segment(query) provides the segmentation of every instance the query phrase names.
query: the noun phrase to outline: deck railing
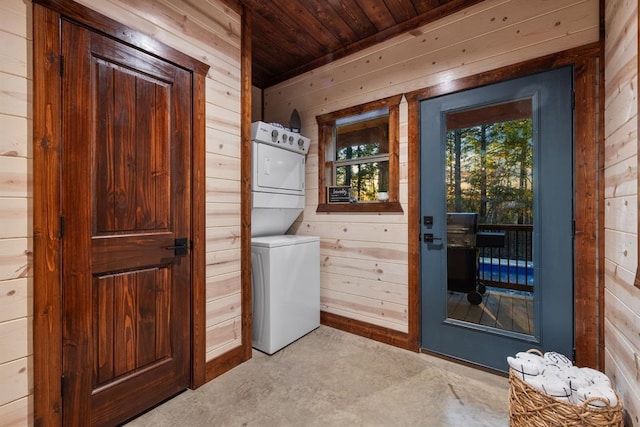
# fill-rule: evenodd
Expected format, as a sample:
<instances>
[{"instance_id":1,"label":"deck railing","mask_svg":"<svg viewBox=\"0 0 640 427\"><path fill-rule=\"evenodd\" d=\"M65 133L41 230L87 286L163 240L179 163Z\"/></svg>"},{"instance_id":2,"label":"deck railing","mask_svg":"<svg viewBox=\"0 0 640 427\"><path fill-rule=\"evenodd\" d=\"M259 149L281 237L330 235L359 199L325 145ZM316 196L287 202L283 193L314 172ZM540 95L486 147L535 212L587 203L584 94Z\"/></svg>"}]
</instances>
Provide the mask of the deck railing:
<instances>
[{"instance_id":1,"label":"deck railing","mask_svg":"<svg viewBox=\"0 0 640 427\"><path fill-rule=\"evenodd\" d=\"M531 292L533 291L533 225L484 224L479 224L478 232L505 232L505 243L503 247L483 247L479 248L478 280L487 286Z\"/></svg>"}]
</instances>

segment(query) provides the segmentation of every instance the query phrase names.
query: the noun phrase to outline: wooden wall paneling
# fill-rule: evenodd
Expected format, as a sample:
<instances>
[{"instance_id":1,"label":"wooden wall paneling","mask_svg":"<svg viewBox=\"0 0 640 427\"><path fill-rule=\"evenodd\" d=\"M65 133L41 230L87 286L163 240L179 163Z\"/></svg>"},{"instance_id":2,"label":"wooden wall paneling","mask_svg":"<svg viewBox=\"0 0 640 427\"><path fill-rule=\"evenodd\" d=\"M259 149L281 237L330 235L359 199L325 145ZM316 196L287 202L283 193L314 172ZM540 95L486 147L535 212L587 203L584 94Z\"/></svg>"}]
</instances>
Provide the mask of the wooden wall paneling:
<instances>
[{"instance_id":1,"label":"wooden wall paneling","mask_svg":"<svg viewBox=\"0 0 640 427\"><path fill-rule=\"evenodd\" d=\"M318 220L317 218L312 221L304 219L297 230L297 234L313 235L320 236L324 239L333 239L369 242L381 243L406 244L407 240L405 224L389 221L385 222L385 219L393 217L395 215L381 215L381 222L366 222L366 220L354 215L350 216L344 215L336 215L332 213L329 220ZM346 222L339 222L344 218ZM356 218L360 222L355 222Z\"/></svg>"},{"instance_id":2,"label":"wooden wall paneling","mask_svg":"<svg viewBox=\"0 0 640 427\"><path fill-rule=\"evenodd\" d=\"M353 277L327 272L321 272L321 278L323 285L323 289L330 291L339 291L345 293L349 293L379 301L382 306L386 302L394 303L406 307L408 296L408 288L406 284L399 284L390 282L386 282L358 277Z\"/></svg>"},{"instance_id":3,"label":"wooden wall paneling","mask_svg":"<svg viewBox=\"0 0 640 427\"><path fill-rule=\"evenodd\" d=\"M29 278L20 278L18 279L0 281L0 322L27 317L31 317L33 314L32 304L33 294L32 290L34 281Z\"/></svg>"},{"instance_id":4,"label":"wooden wall paneling","mask_svg":"<svg viewBox=\"0 0 640 427\"><path fill-rule=\"evenodd\" d=\"M220 355L215 351L210 353L211 357L216 357L207 363L207 379L211 379L226 372L239 364L251 358L253 339L252 320L253 302L251 292L251 93L251 12L243 8L242 12L240 70L241 101L240 128L240 184L241 199L240 206L240 237L241 243L240 252L242 307L240 334L240 340L229 339L228 342L232 345L240 343L240 346L235 346L230 350ZM228 327L224 328L220 325L208 331L213 339L225 342L225 336L214 332L229 331L237 338L237 326L235 321L228 321Z\"/></svg>"},{"instance_id":5,"label":"wooden wall paneling","mask_svg":"<svg viewBox=\"0 0 640 427\"><path fill-rule=\"evenodd\" d=\"M31 325L31 319L27 317L11 320L0 323L0 335L4 338L0 346L0 364L19 359L31 353L31 346L30 337L32 336Z\"/></svg>"},{"instance_id":6,"label":"wooden wall paneling","mask_svg":"<svg viewBox=\"0 0 640 427\"><path fill-rule=\"evenodd\" d=\"M241 287L240 278L241 274L238 270L234 272L207 277L206 283L208 300L219 298L237 293L241 293Z\"/></svg>"},{"instance_id":7,"label":"wooden wall paneling","mask_svg":"<svg viewBox=\"0 0 640 427\"><path fill-rule=\"evenodd\" d=\"M623 400L624 411L628 413L635 426L640 420L640 394L638 390L636 370L636 363L634 359L634 352L638 350L624 339L615 325L607 319L605 322L605 332L607 339L605 358L606 373L611 379L613 385L621 396Z\"/></svg>"},{"instance_id":8,"label":"wooden wall paneling","mask_svg":"<svg viewBox=\"0 0 640 427\"><path fill-rule=\"evenodd\" d=\"M208 103L206 108L207 120L208 125L217 129L228 133L237 134L239 130L238 125L241 116L239 112L232 111L214 104Z\"/></svg>"},{"instance_id":9,"label":"wooden wall paneling","mask_svg":"<svg viewBox=\"0 0 640 427\"><path fill-rule=\"evenodd\" d=\"M62 344L61 339L61 303L59 270L60 260L59 218L57 214L60 210L60 141L61 125L59 69L59 49L60 45L59 26L60 14L36 4L33 8L34 42L33 51L34 77L33 142L34 164L33 170L34 196L33 218L34 224L34 333L33 337L34 355L33 375L34 379L34 424L52 426L61 425L62 405L60 390Z\"/></svg>"},{"instance_id":10,"label":"wooden wall paneling","mask_svg":"<svg viewBox=\"0 0 640 427\"><path fill-rule=\"evenodd\" d=\"M236 355L241 351L242 345L241 331L242 323L241 317L239 316L213 326L207 329L207 342L215 343L216 344L207 348L207 360L213 360L228 352L232 351Z\"/></svg>"},{"instance_id":11,"label":"wooden wall paneling","mask_svg":"<svg viewBox=\"0 0 640 427\"><path fill-rule=\"evenodd\" d=\"M377 280L385 282L398 283L406 283L407 271L407 265L403 264L393 263L381 260L362 260L350 258L331 257L321 254L321 271L348 276L359 277L365 278L371 280Z\"/></svg>"},{"instance_id":12,"label":"wooden wall paneling","mask_svg":"<svg viewBox=\"0 0 640 427\"><path fill-rule=\"evenodd\" d=\"M637 95L638 91L636 90L636 127L637 149L636 151L637 163L636 171L638 176L637 183L637 189L640 189L640 138L638 138L640 130L640 100ZM636 88L639 79L640 71L640 12L636 3L636 59L635 63L636 67ZM640 249L638 249L638 253L636 265L636 277L634 281L634 286L640 289ZM637 227L636 232L638 236L637 244L637 248L640 248L640 217L637 217ZM640 199L637 190L636 197Z\"/></svg>"},{"instance_id":13,"label":"wooden wall paneling","mask_svg":"<svg viewBox=\"0 0 640 427\"><path fill-rule=\"evenodd\" d=\"M30 111L30 100L28 95L30 90L30 82L26 77L3 73L2 79L0 79L0 100L2 100L2 108L1 112L4 114L20 117L24 117L26 111Z\"/></svg>"},{"instance_id":14,"label":"wooden wall paneling","mask_svg":"<svg viewBox=\"0 0 640 427\"><path fill-rule=\"evenodd\" d=\"M212 319L214 324L219 324L235 318L239 318L241 314L241 293L240 292L210 300L206 304L206 309L208 318Z\"/></svg>"},{"instance_id":15,"label":"wooden wall paneling","mask_svg":"<svg viewBox=\"0 0 640 427\"><path fill-rule=\"evenodd\" d=\"M33 398L31 394L30 396L18 399L4 405L0 406L0 417L7 426L23 426L33 418Z\"/></svg>"},{"instance_id":16,"label":"wooden wall paneling","mask_svg":"<svg viewBox=\"0 0 640 427\"><path fill-rule=\"evenodd\" d=\"M218 203L230 203L238 205L241 203L241 198L240 185L239 181L214 178L207 177L206 180L206 188L207 198L210 200L214 200Z\"/></svg>"},{"instance_id":17,"label":"wooden wall paneling","mask_svg":"<svg viewBox=\"0 0 640 427\"><path fill-rule=\"evenodd\" d=\"M640 261L639 247L640 241L638 210L639 160L640 144L638 133L640 122L637 85L640 66L640 16L637 2L613 0L605 2L603 17L605 24L605 98L604 107L605 138L605 172L604 193L606 198L604 271L605 297L603 303L604 320L602 330L605 339L602 351L605 356L603 368L622 397L625 410L634 425L640 423L640 389L638 361L640 350L637 337L640 332Z\"/></svg>"},{"instance_id":18,"label":"wooden wall paneling","mask_svg":"<svg viewBox=\"0 0 640 427\"><path fill-rule=\"evenodd\" d=\"M240 271L241 259L240 259L242 248L238 249L215 252L206 252L206 266L207 276L213 275L213 271L217 274L222 274Z\"/></svg>"},{"instance_id":19,"label":"wooden wall paneling","mask_svg":"<svg viewBox=\"0 0 640 427\"><path fill-rule=\"evenodd\" d=\"M208 227L206 234L206 243L208 250L213 252L234 249L240 249L240 234L237 226L229 226L225 227Z\"/></svg>"},{"instance_id":20,"label":"wooden wall paneling","mask_svg":"<svg viewBox=\"0 0 640 427\"><path fill-rule=\"evenodd\" d=\"M407 228L408 254L408 331L410 348L415 351L419 351L421 344L420 340L421 334L420 267L420 202L420 136L419 129L420 117L418 92L411 96L406 96L408 105L408 191L408 224Z\"/></svg>"},{"instance_id":21,"label":"wooden wall paneling","mask_svg":"<svg viewBox=\"0 0 640 427\"><path fill-rule=\"evenodd\" d=\"M2 222L0 222L0 239L17 238L23 237L31 235L31 230L32 216L28 206L28 200L25 198L4 198L0 206L0 218L2 218Z\"/></svg>"},{"instance_id":22,"label":"wooden wall paneling","mask_svg":"<svg viewBox=\"0 0 640 427\"><path fill-rule=\"evenodd\" d=\"M33 357L23 357L0 365L0 384L9 385L0 388L0 406L25 397L30 394L30 371L29 367L33 365Z\"/></svg>"},{"instance_id":23,"label":"wooden wall paneling","mask_svg":"<svg viewBox=\"0 0 640 427\"><path fill-rule=\"evenodd\" d=\"M207 138L207 147L206 149L207 153L222 155L230 157L237 157L240 152L240 131L232 133L225 132L208 126L206 130Z\"/></svg>"},{"instance_id":24,"label":"wooden wall paneling","mask_svg":"<svg viewBox=\"0 0 640 427\"><path fill-rule=\"evenodd\" d=\"M206 313L204 305L206 298L206 287L205 252L207 240L206 235L206 139L204 110L205 112L205 74L197 73L193 75L193 123L192 130L193 134L192 149L192 203L191 208L192 248L198 248L192 252L192 293L191 297L192 317L192 362L191 387L196 388L206 383L205 351L206 343Z\"/></svg>"},{"instance_id":25,"label":"wooden wall paneling","mask_svg":"<svg viewBox=\"0 0 640 427\"><path fill-rule=\"evenodd\" d=\"M385 243L383 247L377 242L342 239L330 239L324 238L320 240L321 253L326 256L352 258L367 260L378 260L406 264L407 258L407 249L405 244L397 244Z\"/></svg>"},{"instance_id":26,"label":"wooden wall paneling","mask_svg":"<svg viewBox=\"0 0 640 427\"><path fill-rule=\"evenodd\" d=\"M239 215L240 211L240 204L222 203L216 203L208 202L206 205L206 215L208 224L215 224L218 226L239 226L241 222Z\"/></svg>"},{"instance_id":27,"label":"wooden wall paneling","mask_svg":"<svg viewBox=\"0 0 640 427\"><path fill-rule=\"evenodd\" d=\"M604 193L606 198L626 196L632 195L636 193L637 184L635 181L637 164L635 156L623 160L606 168L604 172Z\"/></svg>"},{"instance_id":28,"label":"wooden wall paneling","mask_svg":"<svg viewBox=\"0 0 640 427\"><path fill-rule=\"evenodd\" d=\"M241 126L242 130L241 135L242 142L241 153L242 162L241 166L242 204L241 209L242 227L241 242L242 252L241 256L242 312L242 337L243 347L242 355L244 360L250 359L252 355L253 324L252 320L253 306L251 263L251 186L252 179L251 164L252 155L251 136L252 87L251 58L253 48L251 40L252 16L249 10L244 9L242 17L243 21L241 68L242 101L241 106Z\"/></svg>"},{"instance_id":29,"label":"wooden wall paneling","mask_svg":"<svg viewBox=\"0 0 640 427\"><path fill-rule=\"evenodd\" d=\"M401 332L407 333L406 325L407 321L407 310L405 302L399 304L359 295L355 295L351 293L332 290L325 287L321 292L321 304L328 308L338 306L344 310L356 315L360 315L369 318L374 318L380 320L391 329L397 330Z\"/></svg>"},{"instance_id":30,"label":"wooden wall paneling","mask_svg":"<svg viewBox=\"0 0 640 427\"><path fill-rule=\"evenodd\" d=\"M8 280L30 276L31 264L31 251L29 247L31 243L30 239L26 238L14 238L10 239L0 239L0 256L4 260L0 267L0 280Z\"/></svg>"},{"instance_id":31,"label":"wooden wall paneling","mask_svg":"<svg viewBox=\"0 0 640 427\"><path fill-rule=\"evenodd\" d=\"M602 277L598 273L602 270L598 255L604 253L603 223L601 219L604 203L600 193L602 150L604 139L603 129L599 120L603 87L599 57L585 59L574 64L574 87L575 95L574 118L574 186L575 200L574 255L576 262L574 281L575 319L575 356L577 365L598 368L602 357L599 353L600 343L605 338L600 335L598 319L602 316L599 303L604 298Z\"/></svg>"},{"instance_id":32,"label":"wooden wall paneling","mask_svg":"<svg viewBox=\"0 0 640 427\"><path fill-rule=\"evenodd\" d=\"M23 173L28 169L28 161L26 158L16 157L0 156L0 181L2 184L0 191L0 197L24 197L29 194L29 176ZM4 100L0 94L0 101L12 104L12 100ZM26 107L24 111L29 111Z\"/></svg>"},{"instance_id":33,"label":"wooden wall paneling","mask_svg":"<svg viewBox=\"0 0 640 427\"><path fill-rule=\"evenodd\" d=\"M335 65L318 70L305 78L299 77L265 91L265 109L272 114L286 114L278 106L291 103L301 112L308 111L321 115L320 109L326 112L400 93L434 85L444 80L452 80L486 70L517 62L586 44L598 39L598 26L593 24L593 17L597 12L598 0L591 0L560 9L559 3L538 2L530 3L525 7L517 7L511 2L483 2L468 11L463 17L455 16L433 25L427 25L412 36L387 42L363 52L347 61L337 61ZM397 71L399 66L403 67L401 76ZM285 119L275 116L274 121ZM495 19L498 15L507 19Z\"/></svg>"},{"instance_id":34,"label":"wooden wall paneling","mask_svg":"<svg viewBox=\"0 0 640 427\"><path fill-rule=\"evenodd\" d=\"M32 145L27 143L29 140L28 136L32 125L32 120L22 117L18 117L7 115L0 111L0 128L3 129L3 137L0 141L0 156L15 157L23 157L32 158Z\"/></svg>"},{"instance_id":35,"label":"wooden wall paneling","mask_svg":"<svg viewBox=\"0 0 640 427\"><path fill-rule=\"evenodd\" d=\"M208 152L206 156L206 165L208 173L208 177L232 180L237 179L238 170L240 169L240 165L241 159L234 157L216 154Z\"/></svg>"}]
</instances>

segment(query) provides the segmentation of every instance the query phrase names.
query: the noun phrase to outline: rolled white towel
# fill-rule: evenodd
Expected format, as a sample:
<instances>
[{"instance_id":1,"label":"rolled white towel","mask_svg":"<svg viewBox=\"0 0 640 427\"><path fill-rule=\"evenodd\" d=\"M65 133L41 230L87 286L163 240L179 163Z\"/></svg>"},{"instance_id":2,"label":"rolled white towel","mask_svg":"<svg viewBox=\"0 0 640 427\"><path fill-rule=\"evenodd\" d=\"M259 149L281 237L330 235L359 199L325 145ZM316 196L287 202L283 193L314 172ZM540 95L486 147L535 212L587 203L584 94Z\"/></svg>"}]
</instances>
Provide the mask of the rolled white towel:
<instances>
[{"instance_id":1,"label":"rolled white towel","mask_svg":"<svg viewBox=\"0 0 640 427\"><path fill-rule=\"evenodd\" d=\"M596 398L587 405L594 408L605 408L608 406L616 407L618 403L617 397L613 389L610 386L593 384L590 386L579 388L572 398L573 403L578 404L582 404L590 398Z\"/></svg>"},{"instance_id":2,"label":"rolled white towel","mask_svg":"<svg viewBox=\"0 0 640 427\"><path fill-rule=\"evenodd\" d=\"M604 385L611 388L611 382L607 375L597 370L590 368L584 367L579 369L585 376L587 378L594 384L600 385Z\"/></svg>"},{"instance_id":3,"label":"rolled white towel","mask_svg":"<svg viewBox=\"0 0 640 427\"><path fill-rule=\"evenodd\" d=\"M573 364L572 361L568 359L565 355L555 352L546 352L543 357L545 365L555 365L561 368L568 368L574 365Z\"/></svg>"},{"instance_id":4,"label":"rolled white towel","mask_svg":"<svg viewBox=\"0 0 640 427\"><path fill-rule=\"evenodd\" d=\"M539 376L530 376L525 379L526 382L538 390L552 397L564 402L571 403L571 390L568 384L561 379L555 376L537 375Z\"/></svg>"},{"instance_id":5,"label":"rolled white towel","mask_svg":"<svg viewBox=\"0 0 640 427\"><path fill-rule=\"evenodd\" d=\"M545 363L544 362L543 356L540 355L536 353L530 352L519 352L514 356L517 358L523 359L536 360L541 363Z\"/></svg>"},{"instance_id":6,"label":"rolled white towel","mask_svg":"<svg viewBox=\"0 0 640 427\"><path fill-rule=\"evenodd\" d=\"M519 374L520 377L524 380L529 376L536 376L542 374L543 366L542 362L534 358L515 358L510 356L506 358L510 367Z\"/></svg>"},{"instance_id":7,"label":"rolled white towel","mask_svg":"<svg viewBox=\"0 0 640 427\"><path fill-rule=\"evenodd\" d=\"M579 388L586 387L592 384L590 380L586 376L578 367L574 366L569 368L561 371L563 379L568 383L571 389L573 397Z\"/></svg>"},{"instance_id":8,"label":"rolled white towel","mask_svg":"<svg viewBox=\"0 0 640 427\"><path fill-rule=\"evenodd\" d=\"M547 376L554 376L565 379L565 372L567 368L556 365L543 365L543 369L542 374L546 375Z\"/></svg>"}]
</instances>

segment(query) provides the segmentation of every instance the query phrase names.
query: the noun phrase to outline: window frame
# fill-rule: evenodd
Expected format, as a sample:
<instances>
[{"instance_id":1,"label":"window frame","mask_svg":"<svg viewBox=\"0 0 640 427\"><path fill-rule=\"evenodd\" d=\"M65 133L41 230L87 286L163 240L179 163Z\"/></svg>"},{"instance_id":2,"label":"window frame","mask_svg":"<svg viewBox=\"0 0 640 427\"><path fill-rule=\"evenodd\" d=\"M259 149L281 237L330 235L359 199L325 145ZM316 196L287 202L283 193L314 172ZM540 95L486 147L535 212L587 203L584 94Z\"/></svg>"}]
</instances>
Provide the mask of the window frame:
<instances>
[{"instance_id":1,"label":"window frame","mask_svg":"<svg viewBox=\"0 0 640 427\"><path fill-rule=\"evenodd\" d=\"M401 94L355 106L350 107L316 117L318 128L318 204L316 212L376 212L380 213L387 212L403 212L399 199L399 106L403 95ZM327 203L327 196L326 173L327 167L334 171L335 165L335 152L331 162L326 159L327 150L333 149L334 145L335 124L338 119L361 114L383 108L387 108L389 112L388 125L389 155L388 153L389 168L388 189L389 199L385 202L376 201L336 204Z\"/></svg>"}]
</instances>

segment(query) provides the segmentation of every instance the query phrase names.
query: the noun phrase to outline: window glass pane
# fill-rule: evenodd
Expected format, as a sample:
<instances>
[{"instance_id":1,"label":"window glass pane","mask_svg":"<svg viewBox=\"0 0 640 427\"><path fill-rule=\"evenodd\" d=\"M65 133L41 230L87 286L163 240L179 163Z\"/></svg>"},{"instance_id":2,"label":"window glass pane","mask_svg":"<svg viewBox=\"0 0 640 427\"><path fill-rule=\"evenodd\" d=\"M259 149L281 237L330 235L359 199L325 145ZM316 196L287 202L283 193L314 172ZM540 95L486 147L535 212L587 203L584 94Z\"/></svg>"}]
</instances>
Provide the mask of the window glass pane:
<instances>
[{"instance_id":1,"label":"window glass pane","mask_svg":"<svg viewBox=\"0 0 640 427\"><path fill-rule=\"evenodd\" d=\"M534 331L534 261L533 257L534 225L534 184L533 175L534 163L533 106L530 98L447 114L446 154L447 250L448 317L485 326L532 335Z\"/></svg>"},{"instance_id":2,"label":"window glass pane","mask_svg":"<svg viewBox=\"0 0 640 427\"><path fill-rule=\"evenodd\" d=\"M337 120L335 128L336 135L335 154L335 161L364 158L371 156L383 155L389 153L388 131L389 125L389 120L388 109L385 108Z\"/></svg>"},{"instance_id":3,"label":"window glass pane","mask_svg":"<svg viewBox=\"0 0 640 427\"><path fill-rule=\"evenodd\" d=\"M347 165L341 165L336 167L336 185L341 186L351 186L352 196L356 201L373 201L377 200L377 193L380 191L388 191L389 161L379 161L377 162L365 162Z\"/></svg>"}]
</instances>

